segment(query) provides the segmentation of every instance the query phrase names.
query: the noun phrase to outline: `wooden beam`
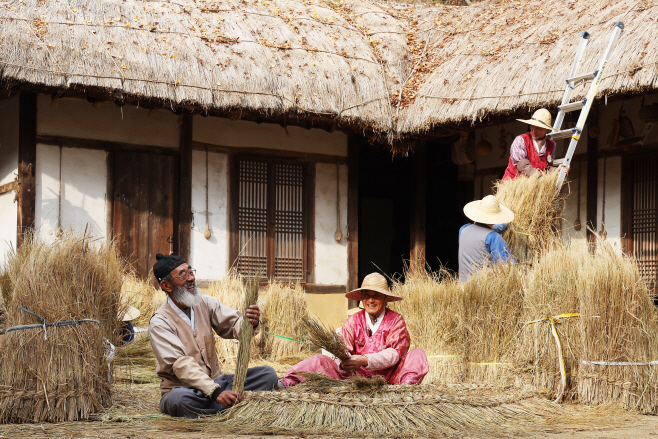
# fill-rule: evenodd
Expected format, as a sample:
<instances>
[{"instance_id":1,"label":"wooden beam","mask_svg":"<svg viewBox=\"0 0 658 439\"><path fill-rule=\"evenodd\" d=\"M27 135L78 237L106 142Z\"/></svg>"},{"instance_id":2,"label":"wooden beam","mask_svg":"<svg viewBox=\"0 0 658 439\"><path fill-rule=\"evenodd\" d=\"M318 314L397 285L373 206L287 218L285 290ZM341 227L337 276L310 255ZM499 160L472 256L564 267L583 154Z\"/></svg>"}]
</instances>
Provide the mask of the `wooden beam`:
<instances>
[{"instance_id":1,"label":"wooden beam","mask_svg":"<svg viewBox=\"0 0 658 439\"><path fill-rule=\"evenodd\" d=\"M634 191L633 182L633 177L634 159L627 157L622 157L621 197L621 241L622 251L629 255L633 255L633 233L632 222L633 200Z\"/></svg>"},{"instance_id":2,"label":"wooden beam","mask_svg":"<svg viewBox=\"0 0 658 439\"><path fill-rule=\"evenodd\" d=\"M412 202L410 229L410 272L422 271L425 266L426 242L426 183L427 179L426 174L426 165L427 157L425 145L416 148L414 153L415 165L415 181L411 183L415 186L415 193Z\"/></svg>"},{"instance_id":3,"label":"wooden beam","mask_svg":"<svg viewBox=\"0 0 658 439\"><path fill-rule=\"evenodd\" d=\"M113 227L114 217L114 202L115 194L114 190L115 172L115 151L108 151L106 158L107 179L106 186L106 238L109 240L114 238L114 231Z\"/></svg>"},{"instance_id":4,"label":"wooden beam","mask_svg":"<svg viewBox=\"0 0 658 439\"><path fill-rule=\"evenodd\" d=\"M80 138L62 136L42 135L38 135L36 139L37 143L52 145L70 148L80 148L109 151L118 151L153 154L168 155L174 156L178 154L177 148L169 148L160 146L136 144L101 140Z\"/></svg>"},{"instance_id":5,"label":"wooden beam","mask_svg":"<svg viewBox=\"0 0 658 439\"><path fill-rule=\"evenodd\" d=\"M305 279L306 283L311 283L315 282L315 272L314 268L315 264L315 198L316 176L316 165L313 163L309 163L306 172L306 191L305 195L306 199L306 221L305 226L306 230L305 239L305 249L306 253L304 262L306 266L306 275Z\"/></svg>"},{"instance_id":6,"label":"wooden beam","mask_svg":"<svg viewBox=\"0 0 658 439\"><path fill-rule=\"evenodd\" d=\"M361 137L350 137L348 140L348 158L347 162L348 170L348 181L347 232L347 251L348 277L347 290L352 290L358 288L358 222L359 196L358 187L359 151L360 147L366 140ZM350 300L347 308L352 308L356 306L356 301Z\"/></svg>"},{"instance_id":7,"label":"wooden beam","mask_svg":"<svg viewBox=\"0 0 658 439\"><path fill-rule=\"evenodd\" d=\"M19 180L17 227L17 247L21 246L25 233L34 229L35 221L36 191L36 156L37 114L37 94L24 91L19 98L19 111L18 142L19 146L18 159L18 182Z\"/></svg>"},{"instance_id":8,"label":"wooden beam","mask_svg":"<svg viewBox=\"0 0 658 439\"><path fill-rule=\"evenodd\" d=\"M228 199L227 203L228 217L229 243L229 265L237 268L237 259L240 251L239 244L238 216L239 198L239 165L237 157L231 156L229 160L227 183L228 183Z\"/></svg>"},{"instance_id":9,"label":"wooden beam","mask_svg":"<svg viewBox=\"0 0 658 439\"><path fill-rule=\"evenodd\" d=\"M347 158L343 156L323 154L299 152L297 151L279 150L266 148L225 146L194 141L193 144L193 149L204 151L207 149L211 152L216 152L234 155L240 155L253 156L310 162L330 163L334 164L337 162L343 165L347 163Z\"/></svg>"},{"instance_id":10,"label":"wooden beam","mask_svg":"<svg viewBox=\"0 0 658 439\"><path fill-rule=\"evenodd\" d=\"M190 262L191 238L192 206L192 148L193 118L191 114L186 113L182 115L182 123L180 129L179 158L178 199L178 229L175 233L176 237L178 251L178 255L186 261Z\"/></svg>"},{"instance_id":11,"label":"wooden beam","mask_svg":"<svg viewBox=\"0 0 658 439\"><path fill-rule=\"evenodd\" d=\"M346 285L323 285L313 284L307 283L302 285L306 294L345 294L347 290Z\"/></svg>"},{"instance_id":12,"label":"wooden beam","mask_svg":"<svg viewBox=\"0 0 658 439\"><path fill-rule=\"evenodd\" d=\"M10 192L15 191L17 192L19 187L18 181L16 178L14 181L1 185L0 186L0 195Z\"/></svg>"},{"instance_id":13,"label":"wooden beam","mask_svg":"<svg viewBox=\"0 0 658 439\"><path fill-rule=\"evenodd\" d=\"M591 137L588 129L587 170L586 205L586 222L587 230L586 234L590 247L593 248L596 244L596 236L588 229L597 230L598 179L598 165L599 161L598 142L598 138ZM590 115L590 126L598 123L598 115L595 113Z\"/></svg>"}]
</instances>

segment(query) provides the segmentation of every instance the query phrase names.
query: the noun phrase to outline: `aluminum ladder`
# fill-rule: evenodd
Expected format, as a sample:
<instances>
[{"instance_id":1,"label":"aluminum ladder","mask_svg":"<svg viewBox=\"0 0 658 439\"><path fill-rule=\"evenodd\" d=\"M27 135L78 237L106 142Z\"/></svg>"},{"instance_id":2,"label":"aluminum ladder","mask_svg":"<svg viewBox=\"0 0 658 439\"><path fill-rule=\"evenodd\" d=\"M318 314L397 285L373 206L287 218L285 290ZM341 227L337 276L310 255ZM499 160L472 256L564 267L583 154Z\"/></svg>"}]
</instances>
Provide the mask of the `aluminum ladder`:
<instances>
[{"instance_id":1,"label":"aluminum ladder","mask_svg":"<svg viewBox=\"0 0 658 439\"><path fill-rule=\"evenodd\" d=\"M615 23L613 33L597 70L589 73L576 75L576 71L591 35L587 32L583 32L569 76L566 80L565 92L552 130L547 135L554 140L571 137L571 141L565 157L562 162L565 166L561 169L556 185L558 189L562 186L566 175L565 170L570 164L589 112L599 87L608 59L624 28L624 24L620 21ZM576 85L585 80L593 80L591 84L585 99L571 102L571 95ZM572 128L561 130L562 123L566 112L581 110L576 126Z\"/></svg>"}]
</instances>

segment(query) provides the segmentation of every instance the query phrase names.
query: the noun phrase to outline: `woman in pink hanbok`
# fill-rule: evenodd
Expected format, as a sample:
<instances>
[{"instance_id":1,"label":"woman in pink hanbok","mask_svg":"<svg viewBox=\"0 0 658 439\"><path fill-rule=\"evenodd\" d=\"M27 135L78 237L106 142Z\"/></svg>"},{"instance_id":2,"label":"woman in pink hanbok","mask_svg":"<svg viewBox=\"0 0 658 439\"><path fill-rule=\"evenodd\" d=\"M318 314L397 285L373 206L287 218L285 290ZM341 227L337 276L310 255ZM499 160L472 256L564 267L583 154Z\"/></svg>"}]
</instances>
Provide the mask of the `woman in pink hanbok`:
<instances>
[{"instance_id":1,"label":"woman in pink hanbok","mask_svg":"<svg viewBox=\"0 0 658 439\"><path fill-rule=\"evenodd\" d=\"M425 353L422 349L410 349L410 336L402 316L386 307L387 302L402 300L403 298L389 290L387 280L380 273L372 273L365 277L361 287L346 294L347 298L361 301L365 309L351 315L340 330L351 358L345 361L335 360L325 355L315 355L291 367L279 384L279 388L287 388L300 383L306 379L299 372L320 372L332 378L345 379L356 374L364 377L383 376L388 384L420 384L428 371L428 363Z\"/></svg>"}]
</instances>

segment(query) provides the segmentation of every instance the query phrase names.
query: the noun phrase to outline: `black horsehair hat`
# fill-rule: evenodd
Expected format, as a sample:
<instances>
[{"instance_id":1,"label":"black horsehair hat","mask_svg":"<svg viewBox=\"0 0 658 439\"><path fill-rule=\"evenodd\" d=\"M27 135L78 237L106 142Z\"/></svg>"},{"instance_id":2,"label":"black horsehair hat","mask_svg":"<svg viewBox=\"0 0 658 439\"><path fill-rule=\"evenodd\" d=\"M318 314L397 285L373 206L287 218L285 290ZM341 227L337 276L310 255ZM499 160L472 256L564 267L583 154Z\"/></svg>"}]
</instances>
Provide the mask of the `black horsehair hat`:
<instances>
[{"instance_id":1,"label":"black horsehair hat","mask_svg":"<svg viewBox=\"0 0 658 439\"><path fill-rule=\"evenodd\" d=\"M164 255L159 252L156 256L157 261L153 267L153 271L154 275L159 282L163 280L172 270L181 265L185 263L184 259L176 255Z\"/></svg>"}]
</instances>

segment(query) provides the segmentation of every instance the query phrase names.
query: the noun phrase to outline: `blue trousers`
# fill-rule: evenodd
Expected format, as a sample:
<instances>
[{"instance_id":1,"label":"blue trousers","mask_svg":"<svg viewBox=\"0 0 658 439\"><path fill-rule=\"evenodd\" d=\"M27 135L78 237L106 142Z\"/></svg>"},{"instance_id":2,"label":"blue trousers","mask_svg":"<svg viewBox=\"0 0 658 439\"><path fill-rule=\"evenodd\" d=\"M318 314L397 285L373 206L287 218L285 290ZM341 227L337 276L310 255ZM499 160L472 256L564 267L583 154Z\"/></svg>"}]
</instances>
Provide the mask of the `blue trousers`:
<instances>
[{"instance_id":1,"label":"blue trousers","mask_svg":"<svg viewBox=\"0 0 658 439\"><path fill-rule=\"evenodd\" d=\"M206 396L202 391L191 387L177 386L163 396L160 402L160 411L171 416L178 417L196 418L200 416L215 414L227 408ZM277 388L277 375L273 368L268 366L259 366L261 367L248 368L246 376L244 390L255 391L270 391ZM232 390L233 385L234 375L222 375L214 381L220 385L222 390Z\"/></svg>"}]
</instances>

